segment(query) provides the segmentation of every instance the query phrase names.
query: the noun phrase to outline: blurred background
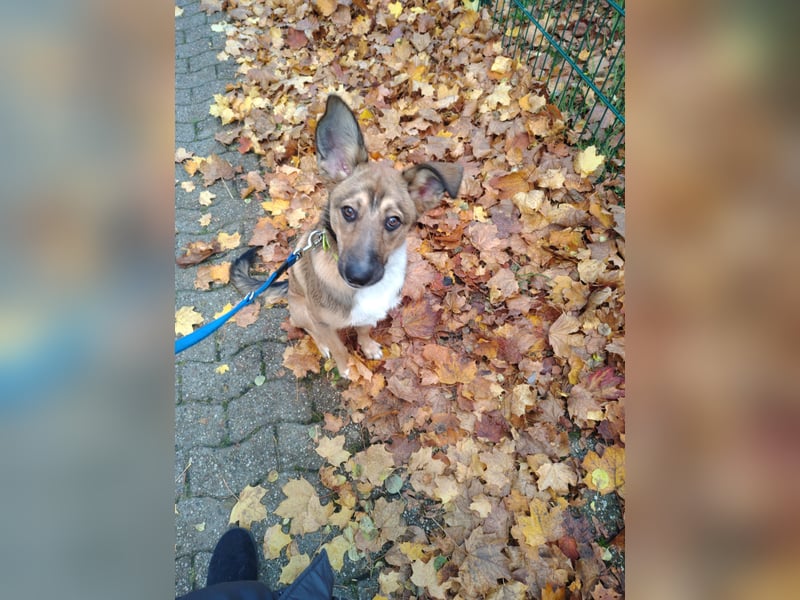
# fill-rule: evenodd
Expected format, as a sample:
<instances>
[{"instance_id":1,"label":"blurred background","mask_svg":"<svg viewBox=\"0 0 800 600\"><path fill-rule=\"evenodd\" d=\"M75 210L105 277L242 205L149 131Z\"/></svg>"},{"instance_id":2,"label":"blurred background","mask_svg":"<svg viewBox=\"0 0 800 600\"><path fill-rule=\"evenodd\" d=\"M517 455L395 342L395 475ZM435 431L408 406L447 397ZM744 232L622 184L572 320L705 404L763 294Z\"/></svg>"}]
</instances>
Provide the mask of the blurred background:
<instances>
[{"instance_id":1,"label":"blurred background","mask_svg":"<svg viewBox=\"0 0 800 600\"><path fill-rule=\"evenodd\" d=\"M82 0L74 2L5 3L0 42L0 142L0 274L0 590L1 597L118 598L168 597L174 591L173 460L173 5L155 2L115 3ZM756 598L796 594L798 579L800 408L796 378L799 292L797 278L800 139L797 112L798 9L794 3L679 2L627 6L626 190L628 251L628 412L627 587L632 598Z\"/></svg>"}]
</instances>

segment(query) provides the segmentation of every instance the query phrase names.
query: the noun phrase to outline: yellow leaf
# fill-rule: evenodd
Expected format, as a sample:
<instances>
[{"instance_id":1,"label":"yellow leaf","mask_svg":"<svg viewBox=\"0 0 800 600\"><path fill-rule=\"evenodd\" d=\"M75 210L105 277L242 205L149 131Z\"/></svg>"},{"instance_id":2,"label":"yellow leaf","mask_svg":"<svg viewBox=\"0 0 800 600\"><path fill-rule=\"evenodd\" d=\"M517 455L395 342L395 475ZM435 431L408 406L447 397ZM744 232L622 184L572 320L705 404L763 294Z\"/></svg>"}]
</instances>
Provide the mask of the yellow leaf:
<instances>
[{"instance_id":1,"label":"yellow leaf","mask_svg":"<svg viewBox=\"0 0 800 600\"><path fill-rule=\"evenodd\" d=\"M558 189L562 188L565 180L565 176L561 169L548 169L545 174L540 175L536 182L539 187L551 189Z\"/></svg>"},{"instance_id":2,"label":"yellow leaf","mask_svg":"<svg viewBox=\"0 0 800 600\"><path fill-rule=\"evenodd\" d=\"M497 56L494 61L490 69L493 72L501 74L505 74L510 71L513 63L513 59L503 56Z\"/></svg>"},{"instance_id":3,"label":"yellow leaf","mask_svg":"<svg viewBox=\"0 0 800 600\"><path fill-rule=\"evenodd\" d=\"M494 110L499 106L508 106L511 101L509 94L511 87L507 82L503 81L498 84L495 89L484 101L479 108L479 112L484 113Z\"/></svg>"},{"instance_id":4,"label":"yellow leaf","mask_svg":"<svg viewBox=\"0 0 800 600\"><path fill-rule=\"evenodd\" d=\"M233 307L231 303L226 303L223 307L219 312L215 313L213 318L216 319L220 317L232 309Z\"/></svg>"},{"instance_id":5,"label":"yellow leaf","mask_svg":"<svg viewBox=\"0 0 800 600\"><path fill-rule=\"evenodd\" d=\"M287 565L282 569L279 583L290 585L309 565L311 561L309 556L306 554L292 556Z\"/></svg>"},{"instance_id":6,"label":"yellow leaf","mask_svg":"<svg viewBox=\"0 0 800 600\"><path fill-rule=\"evenodd\" d=\"M239 232L233 234L229 234L222 232L220 232L217 237L221 250L228 250L237 248L240 244L241 240L241 236Z\"/></svg>"},{"instance_id":7,"label":"yellow leaf","mask_svg":"<svg viewBox=\"0 0 800 600\"><path fill-rule=\"evenodd\" d=\"M388 595L384 596L377 595L373 597L373 600L383 599L386 600L402 588L401 574L396 571L392 571L388 572L384 571L379 574L378 579L381 592Z\"/></svg>"},{"instance_id":8,"label":"yellow leaf","mask_svg":"<svg viewBox=\"0 0 800 600\"><path fill-rule=\"evenodd\" d=\"M412 563L412 572L411 581L416 585L427 590L432 597L443 600L446 596L446 591L450 586L449 580L443 584L439 582L438 574L435 568L434 559L430 559L427 563L418 560Z\"/></svg>"},{"instance_id":9,"label":"yellow leaf","mask_svg":"<svg viewBox=\"0 0 800 600\"><path fill-rule=\"evenodd\" d=\"M538 498L534 498L529 505L529 516L517 516L517 524L512 529L512 534L518 541L522 542L535 549L550 541L554 541L560 537L563 517L562 513L567 504L566 500L559 497L556 501L556 506L550 508L548 503Z\"/></svg>"},{"instance_id":10,"label":"yellow leaf","mask_svg":"<svg viewBox=\"0 0 800 600\"><path fill-rule=\"evenodd\" d=\"M575 172L583 177L587 177L596 171L600 166L604 164L605 159L605 155L598 155L596 147L592 145L576 154L573 163Z\"/></svg>"},{"instance_id":11,"label":"yellow leaf","mask_svg":"<svg viewBox=\"0 0 800 600\"><path fill-rule=\"evenodd\" d=\"M187 335L194 330L193 326L203 323L203 316L198 312L194 310L194 306L183 306L175 314L175 331L176 335Z\"/></svg>"},{"instance_id":12,"label":"yellow leaf","mask_svg":"<svg viewBox=\"0 0 800 600\"><path fill-rule=\"evenodd\" d=\"M465 8L471 11L478 11L480 8L480 0L462 0L462 3Z\"/></svg>"},{"instance_id":13,"label":"yellow leaf","mask_svg":"<svg viewBox=\"0 0 800 600\"><path fill-rule=\"evenodd\" d=\"M338 0L315 0L314 3L319 12L324 16L328 17L334 13L336 9L338 4Z\"/></svg>"},{"instance_id":14,"label":"yellow leaf","mask_svg":"<svg viewBox=\"0 0 800 600\"><path fill-rule=\"evenodd\" d=\"M283 548L287 546L292 540L291 536L284 533L280 524L275 524L266 530L264 537L263 550L265 557L269 559L275 559L279 557Z\"/></svg>"},{"instance_id":15,"label":"yellow leaf","mask_svg":"<svg viewBox=\"0 0 800 600\"><path fill-rule=\"evenodd\" d=\"M184 9L177 6L175 6L175 17L181 16L183 14L184 10Z\"/></svg>"},{"instance_id":16,"label":"yellow leaf","mask_svg":"<svg viewBox=\"0 0 800 600\"><path fill-rule=\"evenodd\" d=\"M187 173L192 177L203 164L205 162L205 158L201 157L193 157L183 163L184 168Z\"/></svg>"},{"instance_id":17,"label":"yellow leaf","mask_svg":"<svg viewBox=\"0 0 800 600\"><path fill-rule=\"evenodd\" d=\"M398 546L401 552L411 560L418 560L425 556L425 547L423 544L415 542L401 542Z\"/></svg>"},{"instance_id":18,"label":"yellow leaf","mask_svg":"<svg viewBox=\"0 0 800 600\"><path fill-rule=\"evenodd\" d=\"M221 365L215 369L215 372L219 374L223 374L229 371L229 365L225 364Z\"/></svg>"},{"instance_id":19,"label":"yellow leaf","mask_svg":"<svg viewBox=\"0 0 800 600\"><path fill-rule=\"evenodd\" d=\"M396 2L388 4L388 8L390 13L396 18L398 18L402 12L402 4L399 0Z\"/></svg>"},{"instance_id":20,"label":"yellow leaf","mask_svg":"<svg viewBox=\"0 0 800 600\"><path fill-rule=\"evenodd\" d=\"M333 511L332 503L322 506L316 491L307 480L302 478L290 480L282 489L287 498L275 509L275 514L285 518L291 519L290 534L293 535L310 533L316 531L328 523L328 519Z\"/></svg>"},{"instance_id":21,"label":"yellow leaf","mask_svg":"<svg viewBox=\"0 0 800 600\"><path fill-rule=\"evenodd\" d=\"M351 455L349 451L342 449L345 442L345 436L341 435L333 438L322 437L316 449L317 454L326 459L332 465L337 466L346 461Z\"/></svg>"},{"instance_id":22,"label":"yellow leaf","mask_svg":"<svg viewBox=\"0 0 800 600\"><path fill-rule=\"evenodd\" d=\"M529 93L519 99L520 108L528 112L534 113L538 111L546 105L546 99L542 96Z\"/></svg>"},{"instance_id":23,"label":"yellow leaf","mask_svg":"<svg viewBox=\"0 0 800 600\"><path fill-rule=\"evenodd\" d=\"M541 190L531 190L527 192L517 192L512 198L513 202L520 210L524 214L534 214L539 211L545 196L544 192Z\"/></svg>"},{"instance_id":24,"label":"yellow leaf","mask_svg":"<svg viewBox=\"0 0 800 600\"><path fill-rule=\"evenodd\" d=\"M241 493L237 502L232 509L229 519L229 524L238 523L242 528L250 529L252 522L264 520L267 515L266 507L261 503L261 499L266 494L266 490L260 486L253 486L247 485Z\"/></svg>"},{"instance_id":25,"label":"yellow leaf","mask_svg":"<svg viewBox=\"0 0 800 600\"><path fill-rule=\"evenodd\" d=\"M205 530L206 524L207 523L204 522L196 524L195 523L194 527L198 532L202 532Z\"/></svg>"},{"instance_id":26,"label":"yellow leaf","mask_svg":"<svg viewBox=\"0 0 800 600\"><path fill-rule=\"evenodd\" d=\"M198 223L199 223L201 227L205 227L209 225L210 225L211 219L212 217L210 213L205 213L207 214L202 215L200 219L198 219Z\"/></svg>"},{"instance_id":27,"label":"yellow leaf","mask_svg":"<svg viewBox=\"0 0 800 600\"><path fill-rule=\"evenodd\" d=\"M602 457L592 450L585 456L582 465L587 473L583 480L589 488L603 494L607 494L616 491L623 499L626 473L625 464L625 450L618 446L611 446L606 448Z\"/></svg>"},{"instance_id":28,"label":"yellow leaf","mask_svg":"<svg viewBox=\"0 0 800 600\"><path fill-rule=\"evenodd\" d=\"M354 460L362 469L360 479L365 479L375 486L381 485L386 478L394 471L395 467L393 455L385 449L385 444L374 444L365 450L354 455Z\"/></svg>"},{"instance_id":29,"label":"yellow leaf","mask_svg":"<svg viewBox=\"0 0 800 600\"><path fill-rule=\"evenodd\" d=\"M351 547L353 547L353 543L347 540L343 535L339 535L329 542L321 546L326 550L331 565L336 572L341 571L343 566L344 556Z\"/></svg>"},{"instance_id":30,"label":"yellow leaf","mask_svg":"<svg viewBox=\"0 0 800 600\"><path fill-rule=\"evenodd\" d=\"M186 182L181 182L180 186L183 190L187 192L191 192L195 190L195 185L193 182L189 181L184 181Z\"/></svg>"},{"instance_id":31,"label":"yellow leaf","mask_svg":"<svg viewBox=\"0 0 800 600\"><path fill-rule=\"evenodd\" d=\"M205 190L199 194L199 200L198 198L199 203L203 206L209 206L212 204L212 200L217 196L211 192L207 190Z\"/></svg>"},{"instance_id":32,"label":"yellow leaf","mask_svg":"<svg viewBox=\"0 0 800 600\"><path fill-rule=\"evenodd\" d=\"M475 221L482 222L486 222L489 220L486 214L484 207L480 206L474 206L473 209L473 217Z\"/></svg>"},{"instance_id":33,"label":"yellow leaf","mask_svg":"<svg viewBox=\"0 0 800 600\"><path fill-rule=\"evenodd\" d=\"M262 208L271 215L276 216L281 214L290 208L290 201L286 199L279 199L273 198L269 200L261 203Z\"/></svg>"}]
</instances>

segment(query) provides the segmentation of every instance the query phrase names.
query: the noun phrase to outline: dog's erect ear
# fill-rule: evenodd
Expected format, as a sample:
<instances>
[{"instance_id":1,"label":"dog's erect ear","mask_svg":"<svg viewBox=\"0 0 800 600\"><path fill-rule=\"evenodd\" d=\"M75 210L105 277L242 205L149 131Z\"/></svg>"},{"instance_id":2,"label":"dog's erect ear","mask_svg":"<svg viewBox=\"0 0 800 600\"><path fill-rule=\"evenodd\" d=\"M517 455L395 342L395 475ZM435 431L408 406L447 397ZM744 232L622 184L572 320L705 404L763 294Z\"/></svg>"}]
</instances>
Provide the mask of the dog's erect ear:
<instances>
[{"instance_id":1,"label":"dog's erect ear","mask_svg":"<svg viewBox=\"0 0 800 600\"><path fill-rule=\"evenodd\" d=\"M361 131L353 113L341 98L335 95L330 95L327 100L326 109L316 128L315 141L318 165L322 172L333 180L339 182L351 174L357 165L368 160L368 156Z\"/></svg>"},{"instance_id":2,"label":"dog's erect ear","mask_svg":"<svg viewBox=\"0 0 800 600\"><path fill-rule=\"evenodd\" d=\"M438 205L445 190L454 199L457 194L462 180L463 168L457 164L441 162L428 162L403 170L403 176L408 183L408 191L417 208L418 213L422 214Z\"/></svg>"}]
</instances>

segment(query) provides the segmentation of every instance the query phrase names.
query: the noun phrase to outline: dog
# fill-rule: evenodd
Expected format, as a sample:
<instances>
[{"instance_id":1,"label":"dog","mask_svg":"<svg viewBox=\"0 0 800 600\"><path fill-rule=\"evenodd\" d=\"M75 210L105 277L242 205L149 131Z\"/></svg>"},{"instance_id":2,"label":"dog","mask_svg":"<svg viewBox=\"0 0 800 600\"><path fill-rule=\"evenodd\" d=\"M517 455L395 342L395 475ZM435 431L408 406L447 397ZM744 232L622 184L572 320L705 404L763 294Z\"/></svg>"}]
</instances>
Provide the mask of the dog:
<instances>
[{"instance_id":1,"label":"dog","mask_svg":"<svg viewBox=\"0 0 800 600\"><path fill-rule=\"evenodd\" d=\"M456 198L464 170L460 165L443 162L427 162L399 171L387 163L370 161L361 130L352 111L340 97L331 94L327 99L325 111L316 128L315 139L318 168L332 183L328 193L328 201L314 230L322 232L323 244L306 253L289 272L288 282L277 283L269 288L267 298L271 301L287 296L291 323L309 333L322 354L327 358L332 356L342 377L349 378L349 353L337 332L351 326L356 329L358 342L366 358L376 360L382 358L382 347L369 336L371 329L399 304L406 275L406 235L422 214L438 205L444 193ZM263 282L250 276L249 271L258 247L254 247L236 260L231 267L231 281L240 292L247 293L259 287ZM305 248L313 231L301 235L296 248Z\"/></svg>"}]
</instances>

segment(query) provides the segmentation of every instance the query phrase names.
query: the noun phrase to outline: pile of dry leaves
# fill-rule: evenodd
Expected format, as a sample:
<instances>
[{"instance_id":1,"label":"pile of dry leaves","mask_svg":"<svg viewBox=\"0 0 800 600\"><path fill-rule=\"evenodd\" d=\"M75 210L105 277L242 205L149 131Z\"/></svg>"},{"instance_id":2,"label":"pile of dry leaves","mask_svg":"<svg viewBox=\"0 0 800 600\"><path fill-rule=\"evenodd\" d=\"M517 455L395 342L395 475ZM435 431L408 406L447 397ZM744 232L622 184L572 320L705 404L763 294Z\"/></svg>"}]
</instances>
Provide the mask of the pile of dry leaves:
<instances>
[{"instance_id":1,"label":"pile of dry leaves","mask_svg":"<svg viewBox=\"0 0 800 600\"><path fill-rule=\"evenodd\" d=\"M624 235L623 180L596 182L604 158L570 145L565 117L547 101L542 83L533 81L525 66L505 56L488 13L472 11L456 2L336 0L202 1L208 12L227 10L227 21L214 26L228 34L221 60L237 61L240 76L210 107L226 126L218 140L261 156L263 170L239 175L220 157L178 157L188 172L202 171L205 184L240 176L246 182L241 197L260 200L265 211L248 243L264 245L262 260L270 271L286 258L298 229L311 228L326 198L315 163L313 132L328 93L342 94L358 116L372 158L393 160L399 168L427 160L459 161L465 172L460 195L427 214L409 241L409 273L403 303L372 334L386 348L382 362L355 357L341 412L326 415L316 451L328 462L319 475L331 494L323 501L302 477L284 487L288 500L277 510L289 525L271 527L265 539L265 555L289 560L282 580L289 582L311 559L296 550L295 537L329 527L327 550L335 568L361 557L381 562L381 594L386 597L537 598L617 598L624 595L622 558L624 551ZM283 363L299 377L334 366L324 363L309 338L290 330L297 341L286 350ZM260 517L261 487L244 490L234 516L244 522ZM352 421L367 430L371 444L361 452L346 448L342 428ZM220 267L216 275L204 269L201 286L228 281ZM599 506L615 507L615 517L604 516Z\"/></svg>"}]
</instances>

